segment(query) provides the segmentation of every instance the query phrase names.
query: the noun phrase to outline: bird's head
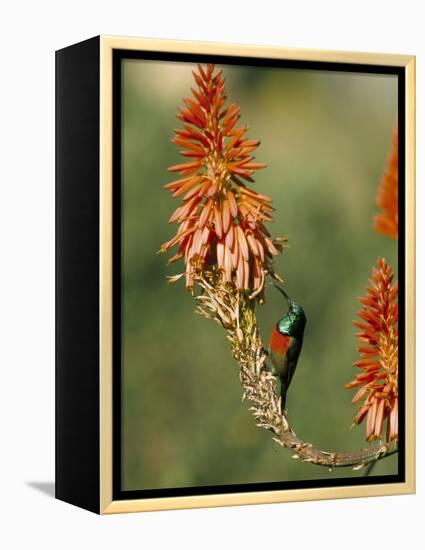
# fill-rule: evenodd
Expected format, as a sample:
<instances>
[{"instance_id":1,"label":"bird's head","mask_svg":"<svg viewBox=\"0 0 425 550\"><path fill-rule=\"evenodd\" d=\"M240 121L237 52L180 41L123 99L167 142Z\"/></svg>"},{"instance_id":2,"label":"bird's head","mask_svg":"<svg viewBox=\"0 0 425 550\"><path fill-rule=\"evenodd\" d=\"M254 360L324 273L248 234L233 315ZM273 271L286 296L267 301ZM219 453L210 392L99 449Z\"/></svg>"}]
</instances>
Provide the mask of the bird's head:
<instances>
[{"instance_id":1,"label":"bird's head","mask_svg":"<svg viewBox=\"0 0 425 550\"><path fill-rule=\"evenodd\" d=\"M277 290L279 290L286 299L288 304L288 310L282 318L278 321L277 326L280 333L289 336L299 337L303 335L306 322L306 318L305 313L302 307L291 299L282 288L277 285L274 285Z\"/></svg>"}]
</instances>

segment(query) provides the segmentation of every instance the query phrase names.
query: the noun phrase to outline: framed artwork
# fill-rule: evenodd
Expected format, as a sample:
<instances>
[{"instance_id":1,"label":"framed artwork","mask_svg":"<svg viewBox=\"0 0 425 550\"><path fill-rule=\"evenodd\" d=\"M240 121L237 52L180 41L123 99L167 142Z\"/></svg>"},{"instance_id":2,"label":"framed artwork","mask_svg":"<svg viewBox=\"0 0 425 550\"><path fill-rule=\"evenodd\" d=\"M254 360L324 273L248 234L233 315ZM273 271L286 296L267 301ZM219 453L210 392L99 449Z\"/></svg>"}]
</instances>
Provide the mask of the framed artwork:
<instances>
[{"instance_id":1,"label":"framed artwork","mask_svg":"<svg viewBox=\"0 0 425 550\"><path fill-rule=\"evenodd\" d=\"M304 50L102 36L56 51L56 497L97 513L107 513L409 493L414 492L414 173L415 61L413 56Z\"/></svg>"}]
</instances>

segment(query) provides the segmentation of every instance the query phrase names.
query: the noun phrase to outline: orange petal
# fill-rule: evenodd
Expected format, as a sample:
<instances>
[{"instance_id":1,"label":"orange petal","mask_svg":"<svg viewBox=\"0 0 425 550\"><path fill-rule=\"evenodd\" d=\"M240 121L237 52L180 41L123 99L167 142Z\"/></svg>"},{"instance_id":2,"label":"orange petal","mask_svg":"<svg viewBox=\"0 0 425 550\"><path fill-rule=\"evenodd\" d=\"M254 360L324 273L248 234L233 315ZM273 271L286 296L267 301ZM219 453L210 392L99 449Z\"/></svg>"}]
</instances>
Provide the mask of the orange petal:
<instances>
[{"instance_id":1,"label":"orange petal","mask_svg":"<svg viewBox=\"0 0 425 550\"><path fill-rule=\"evenodd\" d=\"M265 258L264 252L264 248L262 244L258 239L257 241L257 246L259 251L259 255L261 259L262 262L264 262Z\"/></svg>"},{"instance_id":2,"label":"orange petal","mask_svg":"<svg viewBox=\"0 0 425 550\"><path fill-rule=\"evenodd\" d=\"M370 359L363 359L353 363L353 366L361 368L368 367L380 368L381 365L379 361Z\"/></svg>"},{"instance_id":3,"label":"orange petal","mask_svg":"<svg viewBox=\"0 0 425 550\"><path fill-rule=\"evenodd\" d=\"M234 239L234 228L233 224L231 224L227 233L226 238L226 246L231 250L233 249Z\"/></svg>"},{"instance_id":4,"label":"orange petal","mask_svg":"<svg viewBox=\"0 0 425 550\"><path fill-rule=\"evenodd\" d=\"M204 184L200 183L199 183L195 185L186 193L186 194L183 198L184 201L186 201L193 197L194 196L200 191Z\"/></svg>"},{"instance_id":5,"label":"orange petal","mask_svg":"<svg viewBox=\"0 0 425 550\"><path fill-rule=\"evenodd\" d=\"M203 230L198 228L194 233L193 238L192 250L192 254L193 256L199 253L201 244L202 231Z\"/></svg>"},{"instance_id":6,"label":"orange petal","mask_svg":"<svg viewBox=\"0 0 425 550\"><path fill-rule=\"evenodd\" d=\"M198 176L191 176L191 177L175 180L171 182L164 185L164 188L171 190L175 190L188 182L195 183L201 178Z\"/></svg>"},{"instance_id":7,"label":"orange petal","mask_svg":"<svg viewBox=\"0 0 425 550\"><path fill-rule=\"evenodd\" d=\"M250 248L254 256L259 256L260 254L259 249L257 244L257 240L255 238L252 234L248 234L247 236L247 240Z\"/></svg>"},{"instance_id":8,"label":"orange petal","mask_svg":"<svg viewBox=\"0 0 425 550\"><path fill-rule=\"evenodd\" d=\"M223 227L221 214L216 204L214 207L214 220L215 230L218 237L221 238L223 234Z\"/></svg>"},{"instance_id":9,"label":"orange petal","mask_svg":"<svg viewBox=\"0 0 425 550\"><path fill-rule=\"evenodd\" d=\"M218 266L220 269L224 269L224 245L222 241L219 241L217 244L217 262Z\"/></svg>"},{"instance_id":10,"label":"orange petal","mask_svg":"<svg viewBox=\"0 0 425 550\"><path fill-rule=\"evenodd\" d=\"M390 421L390 439L396 439L398 436L398 398L395 398L391 406Z\"/></svg>"},{"instance_id":11,"label":"orange petal","mask_svg":"<svg viewBox=\"0 0 425 550\"><path fill-rule=\"evenodd\" d=\"M213 205L213 202L210 198L202 207L202 209L201 214L199 220L199 227L202 228L204 227L208 220L211 212L211 209Z\"/></svg>"},{"instance_id":12,"label":"orange petal","mask_svg":"<svg viewBox=\"0 0 425 550\"><path fill-rule=\"evenodd\" d=\"M176 172L185 171L188 169L192 169L192 168L196 169L202 166L202 162L198 161L192 161L194 162L190 162L171 166L167 170L171 172Z\"/></svg>"},{"instance_id":13,"label":"orange petal","mask_svg":"<svg viewBox=\"0 0 425 550\"><path fill-rule=\"evenodd\" d=\"M183 257L183 253L182 252L178 252L170 258L167 262L168 266L169 265L177 261Z\"/></svg>"},{"instance_id":14,"label":"orange petal","mask_svg":"<svg viewBox=\"0 0 425 550\"><path fill-rule=\"evenodd\" d=\"M253 264L253 286L255 290L259 289L262 285L262 272L259 260L258 258L255 258Z\"/></svg>"},{"instance_id":15,"label":"orange petal","mask_svg":"<svg viewBox=\"0 0 425 550\"><path fill-rule=\"evenodd\" d=\"M252 170L256 170L261 169L266 167L267 165L263 163L250 163L245 165L244 164L245 168Z\"/></svg>"},{"instance_id":16,"label":"orange petal","mask_svg":"<svg viewBox=\"0 0 425 550\"><path fill-rule=\"evenodd\" d=\"M250 274L249 265L247 261L244 261L244 289L248 289L249 287L249 276Z\"/></svg>"},{"instance_id":17,"label":"orange petal","mask_svg":"<svg viewBox=\"0 0 425 550\"><path fill-rule=\"evenodd\" d=\"M226 234L228 232L230 225L231 218L230 213L230 208L228 200L224 200L222 204L222 210L223 228L223 232Z\"/></svg>"},{"instance_id":18,"label":"orange petal","mask_svg":"<svg viewBox=\"0 0 425 550\"><path fill-rule=\"evenodd\" d=\"M199 145L181 137L176 136L170 141L173 143L180 146L198 153L205 154L205 150Z\"/></svg>"},{"instance_id":19,"label":"orange petal","mask_svg":"<svg viewBox=\"0 0 425 550\"><path fill-rule=\"evenodd\" d=\"M246 129L242 127L242 128L237 129L229 131L228 136L233 135L233 136L228 142L226 145L226 149L229 150L239 141Z\"/></svg>"},{"instance_id":20,"label":"orange petal","mask_svg":"<svg viewBox=\"0 0 425 550\"><path fill-rule=\"evenodd\" d=\"M187 264L186 277L186 287L188 288L192 288L193 286L193 272L191 268L190 264Z\"/></svg>"},{"instance_id":21,"label":"orange petal","mask_svg":"<svg viewBox=\"0 0 425 550\"><path fill-rule=\"evenodd\" d=\"M381 435L384 417L385 407L385 399L380 399L379 404L377 410L375 426L375 430L374 433L375 437L380 437Z\"/></svg>"},{"instance_id":22,"label":"orange petal","mask_svg":"<svg viewBox=\"0 0 425 550\"><path fill-rule=\"evenodd\" d=\"M278 251L273 243L270 239L266 237L265 240L268 250L273 256L275 256L279 255L279 251Z\"/></svg>"},{"instance_id":23,"label":"orange petal","mask_svg":"<svg viewBox=\"0 0 425 550\"><path fill-rule=\"evenodd\" d=\"M209 189L207 193L207 196L211 197L215 195L216 195L219 185L217 181L213 181L211 184Z\"/></svg>"},{"instance_id":24,"label":"orange petal","mask_svg":"<svg viewBox=\"0 0 425 550\"><path fill-rule=\"evenodd\" d=\"M238 263L238 264L236 272L236 281L238 289L243 289L244 281L244 264L242 260L240 259Z\"/></svg>"},{"instance_id":25,"label":"orange petal","mask_svg":"<svg viewBox=\"0 0 425 550\"><path fill-rule=\"evenodd\" d=\"M184 273L180 273L182 274L179 274L171 276L167 276L167 280L168 284L172 284L181 278L186 274Z\"/></svg>"},{"instance_id":26,"label":"orange petal","mask_svg":"<svg viewBox=\"0 0 425 550\"><path fill-rule=\"evenodd\" d=\"M236 226L236 227L238 239L239 244L242 255L246 261L247 259L248 261L249 255L248 245L246 240L245 235L240 225Z\"/></svg>"},{"instance_id":27,"label":"orange petal","mask_svg":"<svg viewBox=\"0 0 425 550\"><path fill-rule=\"evenodd\" d=\"M353 398L351 402L354 404L362 398L368 390L368 386L364 386L358 390Z\"/></svg>"},{"instance_id":28,"label":"orange petal","mask_svg":"<svg viewBox=\"0 0 425 550\"><path fill-rule=\"evenodd\" d=\"M243 186L241 186L239 190L242 193L250 196L261 201L272 202L272 199L266 196L253 191L247 187Z\"/></svg>"},{"instance_id":29,"label":"orange petal","mask_svg":"<svg viewBox=\"0 0 425 550\"><path fill-rule=\"evenodd\" d=\"M367 433L367 439L369 440L374 435L374 431L376 419L377 407L377 398L375 398L368 412L366 431Z\"/></svg>"},{"instance_id":30,"label":"orange petal","mask_svg":"<svg viewBox=\"0 0 425 550\"><path fill-rule=\"evenodd\" d=\"M206 244L209 238L210 234L210 230L208 226L205 226L203 230L201 241L201 244L204 245Z\"/></svg>"},{"instance_id":31,"label":"orange petal","mask_svg":"<svg viewBox=\"0 0 425 550\"><path fill-rule=\"evenodd\" d=\"M202 67L200 64L197 64L197 67L199 72L201 76L204 81L207 81L207 76ZM211 75L211 72L210 73Z\"/></svg>"},{"instance_id":32,"label":"orange petal","mask_svg":"<svg viewBox=\"0 0 425 550\"><path fill-rule=\"evenodd\" d=\"M358 424L361 422L368 411L369 410L369 406L364 406L360 408L359 411L353 421L354 424Z\"/></svg>"},{"instance_id":33,"label":"orange petal","mask_svg":"<svg viewBox=\"0 0 425 550\"><path fill-rule=\"evenodd\" d=\"M244 140L241 144L242 147L258 147L259 143L260 145L260 140Z\"/></svg>"},{"instance_id":34,"label":"orange petal","mask_svg":"<svg viewBox=\"0 0 425 550\"><path fill-rule=\"evenodd\" d=\"M227 198L229 203L231 215L234 217L236 217L238 213L238 208L235 197L232 191L228 191L227 194Z\"/></svg>"},{"instance_id":35,"label":"orange petal","mask_svg":"<svg viewBox=\"0 0 425 550\"><path fill-rule=\"evenodd\" d=\"M201 90L205 93L207 93L207 89L205 84L199 75L194 71L192 71L192 73L197 84Z\"/></svg>"},{"instance_id":36,"label":"orange petal","mask_svg":"<svg viewBox=\"0 0 425 550\"><path fill-rule=\"evenodd\" d=\"M189 235L186 245L185 252L184 261L187 266L191 254L191 250L193 239L193 233Z\"/></svg>"},{"instance_id":37,"label":"orange petal","mask_svg":"<svg viewBox=\"0 0 425 550\"><path fill-rule=\"evenodd\" d=\"M232 264L234 268L237 268L239 260L239 247L236 238L234 238L234 240L232 252Z\"/></svg>"},{"instance_id":38,"label":"orange petal","mask_svg":"<svg viewBox=\"0 0 425 550\"><path fill-rule=\"evenodd\" d=\"M232 257L231 252L225 245L224 247L224 260L225 278L226 282L230 282L231 280L232 266Z\"/></svg>"},{"instance_id":39,"label":"orange petal","mask_svg":"<svg viewBox=\"0 0 425 550\"><path fill-rule=\"evenodd\" d=\"M194 184L194 182L190 180L189 181L182 185L177 189L176 189L172 195L173 198L179 197L188 191Z\"/></svg>"},{"instance_id":40,"label":"orange petal","mask_svg":"<svg viewBox=\"0 0 425 550\"><path fill-rule=\"evenodd\" d=\"M202 94L201 94L193 88L191 88L191 90L194 96L203 107L207 109L209 106L208 102L204 95Z\"/></svg>"},{"instance_id":41,"label":"orange petal","mask_svg":"<svg viewBox=\"0 0 425 550\"><path fill-rule=\"evenodd\" d=\"M206 122L206 120L205 115L198 103L197 103L190 98L186 97L182 99L186 104L189 109L204 126Z\"/></svg>"}]
</instances>

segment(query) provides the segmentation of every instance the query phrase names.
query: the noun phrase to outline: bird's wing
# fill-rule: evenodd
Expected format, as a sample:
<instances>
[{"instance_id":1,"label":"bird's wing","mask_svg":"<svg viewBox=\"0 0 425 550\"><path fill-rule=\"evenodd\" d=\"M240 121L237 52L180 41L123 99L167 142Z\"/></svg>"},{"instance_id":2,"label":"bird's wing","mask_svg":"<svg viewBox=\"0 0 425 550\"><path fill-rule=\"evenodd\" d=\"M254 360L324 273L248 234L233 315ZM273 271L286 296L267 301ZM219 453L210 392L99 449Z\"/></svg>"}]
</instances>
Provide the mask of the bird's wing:
<instances>
[{"instance_id":1,"label":"bird's wing","mask_svg":"<svg viewBox=\"0 0 425 550\"><path fill-rule=\"evenodd\" d=\"M302 339L292 338L291 345L290 345L287 353L288 361L288 366L286 374L286 384L288 388L292 380L297 364L301 350L302 346Z\"/></svg>"},{"instance_id":2,"label":"bird's wing","mask_svg":"<svg viewBox=\"0 0 425 550\"><path fill-rule=\"evenodd\" d=\"M272 350L270 350L269 353L270 358L275 370L275 374L277 374L281 379L282 377L286 379L287 375L288 365L288 358L287 354L283 355Z\"/></svg>"}]
</instances>

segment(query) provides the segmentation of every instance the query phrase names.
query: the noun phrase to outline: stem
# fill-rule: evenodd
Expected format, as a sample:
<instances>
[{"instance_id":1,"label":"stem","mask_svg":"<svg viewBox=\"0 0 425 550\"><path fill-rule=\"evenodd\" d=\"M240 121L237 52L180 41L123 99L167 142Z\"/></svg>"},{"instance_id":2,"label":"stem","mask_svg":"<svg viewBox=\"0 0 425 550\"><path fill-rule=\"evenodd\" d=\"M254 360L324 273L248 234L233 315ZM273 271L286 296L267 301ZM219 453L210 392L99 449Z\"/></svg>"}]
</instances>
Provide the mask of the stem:
<instances>
[{"instance_id":1,"label":"stem","mask_svg":"<svg viewBox=\"0 0 425 550\"><path fill-rule=\"evenodd\" d=\"M386 444L353 452L322 451L297 436L280 410L280 400L275 389L276 379L265 363L266 357L257 326L253 300L250 300L246 292L237 291L233 285L222 283L218 270L213 270L197 280L204 292L196 298L198 302L197 312L201 315L214 320L224 328L232 349L232 353L240 368L240 378L244 391L244 398L252 403L250 409L256 421L256 425L272 432L276 443L293 451L295 458L331 469L335 467L351 467L357 470L368 464L374 465L376 461L396 453L398 449Z\"/></svg>"},{"instance_id":2,"label":"stem","mask_svg":"<svg viewBox=\"0 0 425 550\"><path fill-rule=\"evenodd\" d=\"M364 474L364 477L366 477L370 476L373 469L376 464L376 461L369 463ZM395 453L398 452L398 449L394 449L386 454L383 458L390 456Z\"/></svg>"},{"instance_id":3,"label":"stem","mask_svg":"<svg viewBox=\"0 0 425 550\"><path fill-rule=\"evenodd\" d=\"M371 476L370 475L376 464L376 461L369 463L364 474L364 478L365 477Z\"/></svg>"},{"instance_id":4,"label":"stem","mask_svg":"<svg viewBox=\"0 0 425 550\"><path fill-rule=\"evenodd\" d=\"M330 468L339 467L351 467L355 469L360 469L367 465L371 470L377 461L398 452L398 448L391 448L387 445L368 449L364 449L351 453L322 451L315 448L312 444L304 442L293 433L288 425L290 433L285 432L281 435L281 439L274 438L275 441L284 447L293 449L296 456L304 462L310 462L314 464ZM368 475L369 471L364 474Z\"/></svg>"}]
</instances>

